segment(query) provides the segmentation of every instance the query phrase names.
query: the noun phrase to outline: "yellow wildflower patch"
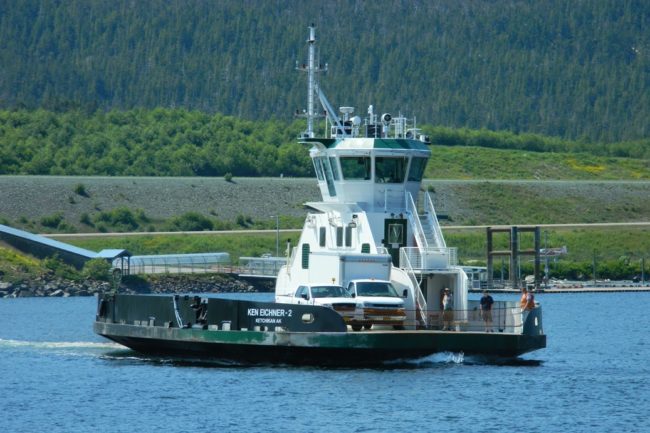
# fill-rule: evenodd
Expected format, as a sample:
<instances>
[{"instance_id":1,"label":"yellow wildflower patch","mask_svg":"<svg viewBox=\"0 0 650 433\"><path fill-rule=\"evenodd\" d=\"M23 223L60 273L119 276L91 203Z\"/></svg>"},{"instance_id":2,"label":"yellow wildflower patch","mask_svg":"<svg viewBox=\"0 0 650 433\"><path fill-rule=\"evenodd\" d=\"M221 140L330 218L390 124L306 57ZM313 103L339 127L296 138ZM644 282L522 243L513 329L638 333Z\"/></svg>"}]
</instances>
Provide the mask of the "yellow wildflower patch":
<instances>
[{"instance_id":1,"label":"yellow wildflower patch","mask_svg":"<svg viewBox=\"0 0 650 433\"><path fill-rule=\"evenodd\" d=\"M568 164L573 170L586 172L592 174L599 174L607 168L603 165L582 163L572 158L567 160Z\"/></svg>"}]
</instances>

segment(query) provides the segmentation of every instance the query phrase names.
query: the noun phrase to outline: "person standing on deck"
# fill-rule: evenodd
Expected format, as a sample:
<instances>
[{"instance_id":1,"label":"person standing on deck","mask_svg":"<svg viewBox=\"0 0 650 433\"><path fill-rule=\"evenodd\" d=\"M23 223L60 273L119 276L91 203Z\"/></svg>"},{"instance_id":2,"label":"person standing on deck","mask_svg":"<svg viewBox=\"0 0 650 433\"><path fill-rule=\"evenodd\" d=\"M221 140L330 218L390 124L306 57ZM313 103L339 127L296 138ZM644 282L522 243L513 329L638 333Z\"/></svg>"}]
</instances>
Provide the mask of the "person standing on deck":
<instances>
[{"instance_id":1,"label":"person standing on deck","mask_svg":"<svg viewBox=\"0 0 650 433\"><path fill-rule=\"evenodd\" d=\"M483 320L485 324L485 332L492 332L492 306L494 302L493 298L490 296L486 290L484 289L482 298L480 299L481 315Z\"/></svg>"},{"instance_id":2,"label":"person standing on deck","mask_svg":"<svg viewBox=\"0 0 650 433\"><path fill-rule=\"evenodd\" d=\"M524 287L522 290L522 295L520 301L521 315L521 319L522 327L525 322L527 316L527 312L535 308L535 303L533 294L531 293Z\"/></svg>"},{"instance_id":3,"label":"person standing on deck","mask_svg":"<svg viewBox=\"0 0 650 433\"><path fill-rule=\"evenodd\" d=\"M520 301L520 307L522 311L531 310L535 308L535 304L534 295L530 292L524 287L523 289L522 287L522 295Z\"/></svg>"},{"instance_id":4,"label":"person standing on deck","mask_svg":"<svg viewBox=\"0 0 650 433\"><path fill-rule=\"evenodd\" d=\"M452 330L453 314L453 296L449 289L450 288L445 288L442 302L443 310L443 330Z\"/></svg>"}]
</instances>

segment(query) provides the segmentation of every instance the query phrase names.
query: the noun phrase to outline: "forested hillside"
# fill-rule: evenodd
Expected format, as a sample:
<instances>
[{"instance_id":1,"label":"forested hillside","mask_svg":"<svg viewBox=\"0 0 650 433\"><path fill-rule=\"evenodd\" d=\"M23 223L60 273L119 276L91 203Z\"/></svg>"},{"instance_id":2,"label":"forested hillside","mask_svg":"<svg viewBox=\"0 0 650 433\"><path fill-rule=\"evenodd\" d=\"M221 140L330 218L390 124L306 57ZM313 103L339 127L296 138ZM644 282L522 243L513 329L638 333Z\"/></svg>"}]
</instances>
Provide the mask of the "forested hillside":
<instances>
[{"instance_id":1,"label":"forested hillside","mask_svg":"<svg viewBox=\"0 0 650 433\"><path fill-rule=\"evenodd\" d=\"M302 177L314 175L306 147L297 143L296 136L305 129L304 120L295 120L290 123L281 120L251 121L223 115L177 109L157 108L88 113L78 110L69 110L61 113L45 110L30 110L0 111L0 174L144 176L286 176ZM433 155L425 171L426 178L483 179L580 179L602 180L623 179L650 179L650 146L639 143L596 144L528 134L424 126L423 130L431 137Z\"/></svg>"},{"instance_id":2,"label":"forested hillside","mask_svg":"<svg viewBox=\"0 0 650 433\"><path fill-rule=\"evenodd\" d=\"M329 63L329 71L321 84L334 105L354 105L361 114L371 102L377 110L417 114L419 124L528 132L586 141L612 142L648 139L650 111L650 2L642 0L495 0L323 1L257 0L189 1L185 0L109 1L65 0L4 0L0 2L0 109L46 109L65 112L73 107L87 112L149 108L182 108L258 120L280 119L288 123L294 110L304 108L305 90L304 78L294 71L296 61L304 61L308 23L315 22L321 50L320 62Z\"/></svg>"},{"instance_id":3,"label":"forested hillside","mask_svg":"<svg viewBox=\"0 0 650 433\"><path fill-rule=\"evenodd\" d=\"M298 176L312 176L312 170L308 152L294 139L305 126L295 122L291 125L278 121L252 122L218 114L210 115L197 111L158 108L153 110L140 109L125 111L96 112L91 115L75 110L58 113L43 110L0 112L0 174L168 176L223 176L228 173L237 176L285 175Z\"/></svg>"}]
</instances>

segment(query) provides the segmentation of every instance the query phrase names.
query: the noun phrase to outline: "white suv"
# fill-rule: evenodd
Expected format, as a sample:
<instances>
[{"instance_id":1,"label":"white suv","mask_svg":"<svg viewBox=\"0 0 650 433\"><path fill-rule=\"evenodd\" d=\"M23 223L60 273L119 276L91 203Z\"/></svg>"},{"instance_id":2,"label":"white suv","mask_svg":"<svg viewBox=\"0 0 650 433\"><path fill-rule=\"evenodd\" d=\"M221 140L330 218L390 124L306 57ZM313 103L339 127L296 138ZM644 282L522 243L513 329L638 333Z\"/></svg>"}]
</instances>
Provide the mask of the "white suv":
<instances>
[{"instance_id":1,"label":"white suv","mask_svg":"<svg viewBox=\"0 0 650 433\"><path fill-rule=\"evenodd\" d=\"M391 325L396 329L403 329L406 318L406 314L403 298L399 296L396 290L390 281L366 279L349 281L348 290L356 302L356 313L354 317L350 322L353 330L357 331L364 327L369 330L373 324Z\"/></svg>"}]
</instances>

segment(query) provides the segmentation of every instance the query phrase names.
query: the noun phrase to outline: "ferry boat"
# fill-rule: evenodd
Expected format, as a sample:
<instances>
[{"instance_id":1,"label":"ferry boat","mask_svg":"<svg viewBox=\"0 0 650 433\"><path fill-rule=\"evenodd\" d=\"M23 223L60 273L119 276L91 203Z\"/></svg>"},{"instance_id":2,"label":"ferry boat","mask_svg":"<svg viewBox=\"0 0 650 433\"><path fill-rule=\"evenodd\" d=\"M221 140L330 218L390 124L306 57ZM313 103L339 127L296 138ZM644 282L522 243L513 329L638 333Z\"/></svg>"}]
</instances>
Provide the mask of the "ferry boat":
<instances>
[{"instance_id":1,"label":"ferry boat","mask_svg":"<svg viewBox=\"0 0 650 433\"><path fill-rule=\"evenodd\" d=\"M103 295L99 300L94 332L141 352L194 357L208 357L238 362L334 365L364 365L393 360L417 358L444 351L512 358L546 346L540 304L523 312L515 302L496 301L492 308L492 323L482 321L478 301L468 300L469 280L457 261L457 249L447 246L429 193L421 188L424 171L431 154L429 138L418 129L415 120L385 112L379 114L371 104L362 120L349 105L334 111L316 77L328 67L317 63L315 26L309 27L307 62L295 66L307 73L308 93L307 109L300 113L306 117L307 128L298 139L309 148L323 201L305 204L310 208L298 244L289 250L286 262L277 275L274 303L191 296ZM453 300L453 311L443 324L442 298L447 288ZM318 137L316 124L322 118L325 133Z\"/></svg>"}]
</instances>

